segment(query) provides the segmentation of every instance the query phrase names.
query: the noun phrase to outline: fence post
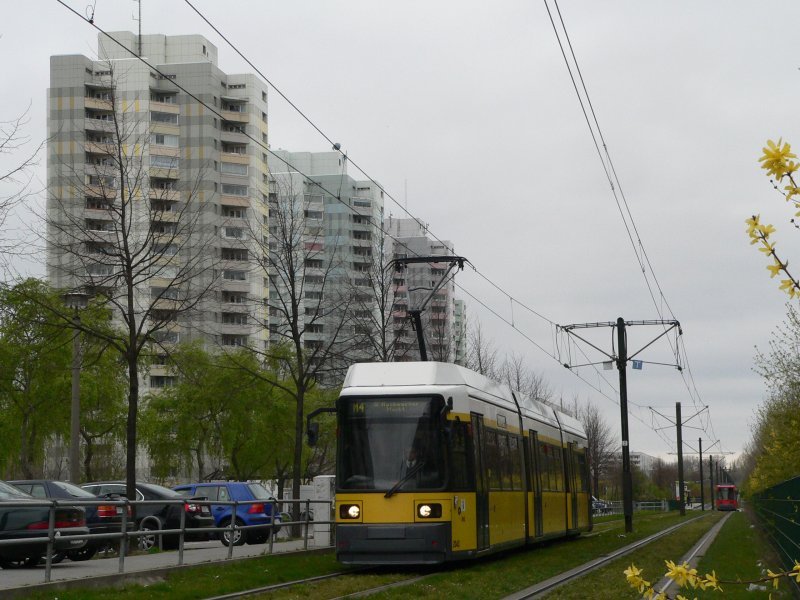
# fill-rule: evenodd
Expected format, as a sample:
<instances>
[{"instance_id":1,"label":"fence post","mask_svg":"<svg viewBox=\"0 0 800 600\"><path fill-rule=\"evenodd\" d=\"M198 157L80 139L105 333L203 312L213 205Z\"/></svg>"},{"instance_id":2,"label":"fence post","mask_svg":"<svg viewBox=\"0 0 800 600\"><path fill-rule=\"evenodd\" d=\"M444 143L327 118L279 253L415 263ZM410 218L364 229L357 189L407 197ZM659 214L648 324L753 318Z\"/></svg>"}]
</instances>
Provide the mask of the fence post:
<instances>
[{"instance_id":1,"label":"fence post","mask_svg":"<svg viewBox=\"0 0 800 600\"><path fill-rule=\"evenodd\" d=\"M271 501L270 499L271 513L271 527L269 531L269 542L268 546L269 550L269 554L273 554L273 549L274 539L276 534L275 529L275 523L277 506L276 502L273 498Z\"/></svg>"},{"instance_id":2,"label":"fence post","mask_svg":"<svg viewBox=\"0 0 800 600\"><path fill-rule=\"evenodd\" d=\"M51 581L51 573L54 543L55 529L55 502L51 501L48 512L48 536L45 575L45 582L48 583Z\"/></svg>"},{"instance_id":3,"label":"fence post","mask_svg":"<svg viewBox=\"0 0 800 600\"><path fill-rule=\"evenodd\" d=\"M130 505L129 504L129 499L125 498L125 501L123 505L123 514L121 526L122 530L121 532L119 552L119 560L118 573L124 573L124 563L127 550L129 537L128 534L128 517Z\"/></svg>"},{"instance_id":4,"label":"fence post","mask_svg":"<svg viewBox=\"0 0 800 600\"><path fill-rule=\"evenodd\" d=\"M304 536L304 550L308 550L308 544L309 522L309 518L310 514L309 512L310 506L309 501L310 500L306 499L305 504L305 513Z\"/></svg>"},{"instance_id":5,"label":"fence post","mask_svg":"<svg viewBox=\"0 0 800 600\"><path fill-rule=\"evenodd\" d=\"M179 557L178 564L183 566L184 552L185 530L186 522L185 524L186 516L187 504L185 500L180 508L181 508L180 521L179 548Z\"/></svg>"},{"instance_id":6,"label":"fence post","mask_svg":"<svg viewBox=\"0 0 800 600\"><path fill-rule=\"evenodd\" d=\"M227 558L231 559L233 554L233 550L236 522L238 501L234 499L232 514L230 519L229 530L229 535L228 554Z\"/></svg>"}]
</instances>

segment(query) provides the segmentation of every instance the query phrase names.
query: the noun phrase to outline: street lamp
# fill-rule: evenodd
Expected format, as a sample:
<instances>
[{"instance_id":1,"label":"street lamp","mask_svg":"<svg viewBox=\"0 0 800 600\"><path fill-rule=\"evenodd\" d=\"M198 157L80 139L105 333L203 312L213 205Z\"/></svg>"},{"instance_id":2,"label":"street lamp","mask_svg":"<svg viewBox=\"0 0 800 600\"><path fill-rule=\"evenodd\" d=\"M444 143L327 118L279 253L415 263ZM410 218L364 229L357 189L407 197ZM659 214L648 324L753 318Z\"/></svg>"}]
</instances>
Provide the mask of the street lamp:
<instances>
[{"instance_id":1,"label":"street lamp","mask_svg":"<svg viewBox=\"0 0 800 600\"><path fill-rule=\"evenodd\" d=\"M80 343L80 310L88 305L88 295L81 292L70 292L63 295L66 306L74 309L73 324L74 329L72 353L72 383L69 456L69 476L70 482L77 485L80 480L80 446L79 442L80 436L80 374L82 359L82 351Z\"/></svg>"}]
</instances>

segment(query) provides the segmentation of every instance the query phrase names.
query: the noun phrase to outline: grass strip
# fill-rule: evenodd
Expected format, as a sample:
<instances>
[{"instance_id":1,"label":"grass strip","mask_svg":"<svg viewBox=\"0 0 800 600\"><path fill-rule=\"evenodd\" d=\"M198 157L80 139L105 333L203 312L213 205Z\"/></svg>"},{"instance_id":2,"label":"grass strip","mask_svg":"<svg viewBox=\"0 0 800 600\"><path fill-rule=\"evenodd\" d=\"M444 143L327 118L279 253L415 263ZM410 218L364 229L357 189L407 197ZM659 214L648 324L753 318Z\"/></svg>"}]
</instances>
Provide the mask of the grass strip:
<instances>
[{"instance_id":1,"label":"grass strip","mask_svg":"<svg viewBox=\"0 0 800 600\"><path fill-rule=\"evenodd\" d=\"M712 546L698 564L698 573L704 574L713 570L720 579L732 581L742 581L758 579L766 575L766 569L769 568L776 572L783 570L779 558L750 513L738 512L732 515L723 528ZM754 599L754 591L748 591L748 585L722 584L725 599ZM769 584L759 584L767 588L762 592L755 591L755 597L766 597L770 592L773 599L791 597L788 582L784 579L779 582L779 589L775 590ZM722 595L707 592L694 594L698 599L718 597Z\"/></svg>"},{"instance_id":2,"label":"grass strip","mask_svg":"<svg viewBox=\"0 0 800 600\"><path fill-rule=\"evenodd\" d=\"M346 570L335 561L334 553L277 554L210 565L192 566L169 573L164 581L147 586L131 584L111 589L98 589L84 588L31 593L27 598L33 600L97 600L112 598L121 600L136 599L155 599L195 600L275 584Z\"/></svg>"},{"instance_id":3,"label":"grass strip","mask_svg":"<svg viewBox=\"0 0 800 600\"><path fill-rule=\"evenodd\" d=\"M668 527L685 519L674 513L636 514L634 521L634 533L623 535L624 524L621 516L604 518L591 533L571 540L558 540L523 550L509 552L473 562L460 563L435 570L386 568L372 574L354 574L318 583L270 592L260 597L269 599L311 598L322 600L333 598L433 572L425 581L379 593L374 598L473 598L477 599L500 598ZM164 581L147 586L129 584L121 588L105 589L81 589L40 592L28 596L33 600L58 600L147 599L194 600L346 570L336 562L333 554L298 554L272 555L212 565L195 566L169 573Z\"/></svg>"},{"instance_id":4,"label":"grass strip","mask_svg":"<svg viewBox=\"0 0 800 600\"><path fill-rule=\"evenodd\" d=\"M569 540L561 540L526 549L504 553L478 561L458 564L437 571L424 581L384 591L370 596L376 599L460 598L479 600L501 598L647 536L684 520L676 512L636 515L633 534L623 535L623 518L612 519L606 524L608 529ZM272 600L285 600L312 597L316 600L327 600L373 587L379 583L368 581L362 576L352 577L347 576L328 583L274 592L267 596ZM397 575L415 576L421 573L398 570Z\"/></svg>"}]
</instances>

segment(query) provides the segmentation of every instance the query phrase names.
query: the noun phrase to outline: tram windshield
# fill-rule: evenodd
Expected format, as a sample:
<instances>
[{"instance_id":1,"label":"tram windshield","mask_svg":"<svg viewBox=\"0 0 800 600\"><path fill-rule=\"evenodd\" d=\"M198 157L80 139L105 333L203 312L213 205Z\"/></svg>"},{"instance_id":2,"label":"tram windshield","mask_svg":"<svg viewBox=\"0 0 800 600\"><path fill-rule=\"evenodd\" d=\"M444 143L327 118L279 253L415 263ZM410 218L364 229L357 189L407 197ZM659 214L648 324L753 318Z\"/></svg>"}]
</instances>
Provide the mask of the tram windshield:
<instances>
[{"instance_id":1,"label":"tram windshield","mask_svg":"<svg viewBox=\"0 0 800 600\"><path fill-rule=\"evenodd\" d=\"M444 484L444 451L441 429L444 402L442 397L347 397L339 399L339 415L340 439L337 480L338 487L343 490L408 491L441 489Z\"/></svg>"},{"instance_id":2,"label":"tram windshield","mask_svg":"<svg viewBox=\"0 0 800 600\"><path fill-rule=\"evenodd\" d=\"M721 500L736 500L736 488L732 487L723 487L721 486L717 488L717 498Z\"/></svg>"}]
</instances>

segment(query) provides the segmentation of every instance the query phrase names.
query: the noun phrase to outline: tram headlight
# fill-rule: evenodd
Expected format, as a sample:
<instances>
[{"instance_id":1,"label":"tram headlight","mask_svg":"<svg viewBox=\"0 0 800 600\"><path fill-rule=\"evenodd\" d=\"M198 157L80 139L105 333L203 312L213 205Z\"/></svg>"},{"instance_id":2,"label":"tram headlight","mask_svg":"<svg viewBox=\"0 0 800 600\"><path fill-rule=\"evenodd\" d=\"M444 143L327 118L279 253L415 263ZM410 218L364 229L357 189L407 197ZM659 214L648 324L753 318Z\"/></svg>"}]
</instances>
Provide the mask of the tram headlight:
<instances>
[{"instance_id":1,"label":"tram headlight","mask_svg":"<svg viewBox=\"0 0 800 600\"><path fill-rule=\"evenodd\" d=\"M442 514L442 505L438 503L422 503L417 506L417 514L419 518L427 519L436 518L441 518Z\"/></svg>"},{"instance_id":2,"label":"tram headlight","mask_svg":"<svg viewBox=\"0 0 800 600\"><path fill-rule=\"evenodd\" d=\"M353 504L341 504L339 510L339 515L341 519L355 520L361 518L361 509L359 505Z\"/></svg>"}]
</instances>

